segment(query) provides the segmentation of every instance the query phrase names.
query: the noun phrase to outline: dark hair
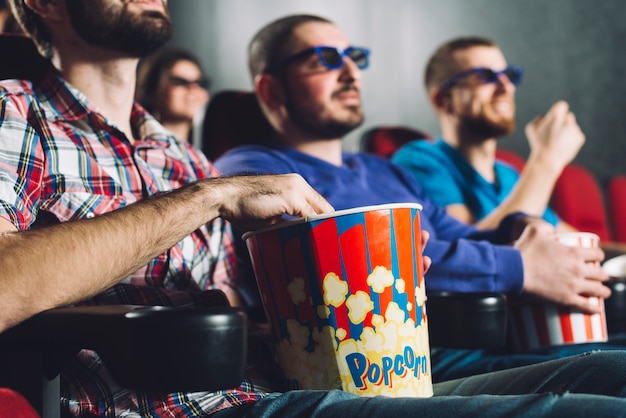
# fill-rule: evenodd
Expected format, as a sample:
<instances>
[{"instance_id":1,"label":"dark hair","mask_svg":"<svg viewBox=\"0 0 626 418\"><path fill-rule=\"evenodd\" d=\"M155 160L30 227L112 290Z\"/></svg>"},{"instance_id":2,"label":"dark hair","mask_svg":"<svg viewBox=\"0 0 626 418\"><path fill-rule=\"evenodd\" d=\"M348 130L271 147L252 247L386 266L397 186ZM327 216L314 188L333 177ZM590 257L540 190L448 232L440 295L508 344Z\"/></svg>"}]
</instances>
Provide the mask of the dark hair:
<instances>
[{"instance_id":1,"label":"dark hair","mask_svg":"<svg viewBox=\"0 0 626 418\"><path fill-rule=\"evenodd\" d=\"M287 53L289 44L292 40L291 36L295 28L305 23L311 22L334 23L329 20L318 16L302 14L287 16L274 21L262 28L252 39L248 47L248 61L249 69L252 79L265 71L285 58Z\"/></svg>"},{"instance_id":2,"label":"dark hair","mask_svg":"<svg viewBox=\"0 0 626 418\"><path fill-rule=\"evenodd\" d=\"M439 87L443 83L458 72L458 64L452 55L457 51L479 46L493 47L497 47L496 43L490 39L486 38L471 36L473 37L461 37L453 39L445 43L438 47L429 60L427 64L424 77L424 81L427 91L433 88Z\"/></svg>"},{"instance_id":3,"label":"dark hair","mask_svg":"<svg viewBox=\"0 0 626 418\"><path fill-rule=\"evenodd\" d=\"M139 64L137 71L137 81L135 93L135 100L141 104L145 109L152 113L154 112L157 102L157 97L159 93L159 85L163 74L167 72L179 61L189 61L195 64L200 70L203 77L206 77L201 64L196 55L184 49L178 48L167 48L158 51L151 55L142 59Z\"/></svg>"},{"instance_id":4,"label":"dark hair","mask_svg":"<svg viewBox=\"0 0 626 418\"><path fill-rule=\"evenodd\" d=\"M8 0L13 15L24 33L28 35L32 38L40 53L46 58L50 58L52 53L51 44L51 35L49 30L42 21L38 15L27 6L23 0Z\"/></svg>"},{"instance_id":5,"label":"dark hair","mask_svg":"<svg viewBox=\"0 0 626 418\"><path fill-rule=\"evenodd\" d=\"M22 29L17 21L14 16L6 0L0 0L0 14L7 13L6 18L0 27L0 33L23 33Z\"/></svg>"}]
</instances>

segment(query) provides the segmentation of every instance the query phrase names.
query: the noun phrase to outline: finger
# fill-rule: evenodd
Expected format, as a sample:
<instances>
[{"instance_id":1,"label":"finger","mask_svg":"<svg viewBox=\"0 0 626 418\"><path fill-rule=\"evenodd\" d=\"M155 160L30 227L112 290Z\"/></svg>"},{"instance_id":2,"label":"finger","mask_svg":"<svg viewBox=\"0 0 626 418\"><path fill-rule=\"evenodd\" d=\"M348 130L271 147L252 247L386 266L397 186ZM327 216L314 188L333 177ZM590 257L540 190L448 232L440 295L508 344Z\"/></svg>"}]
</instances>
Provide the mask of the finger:
<instances>
[{"instance_id":1,"label":"finger","mask_svg":"<svg viewBox=\"0 0 626 418\"><path fill-rule=\"evenodd\" d=\"M559 100L552 105L548 112L548 114L555 118L559 120L564 120L566 116L569 111L569 106L567 102L562 100Z\"/></svg>"},{"instance_id":2,"label":"finger","mask_svg":"<svg viewBox=\"0 0 626 418\"><path fill-rule=\"evenodd\" d=\"M310 187L309 195L307 197L307 202L310 206L313 211L317 214L331 212L335 210L333 206L320 194L316 191Z\"/></svg>"},{"instance_id":3,"label":"finger","mask_svg":"<svg viewBox=\"0 0 626 418\"><path fill-rule=\"evenodd\" d=\"M422 253L426 247L428 241L430 237L429 231L423 230L421 232L421 247Z\"/></svg>"},{"instance_id":4,"label":"finger","mask_svg":"<svg viewBox=\"0 0 626 418\"><path fill-rule=\"evenodd\" d=\"M603 269L599 265L589 264L591 263L586 263L581 269L581 276L590 281L598 283L609 281L610 277L605 271L604 273Z\"/></svg>"},{"instance_id":5,"label":"finger","mask_svg":"<svg viewBox=\"0 0 626 418\"><path fill-rule=\"evenodd\" d=\"M427 272L432 264L432 261L430 257L422 255L423 266L423 270L424 274Z\"/></svg>"},{"instance_id":6,"label":"finger","mask_svg":"<svg viewBox=\"0 0 626 418\"><path fill-rule=\"evenodd\" d=\"M605 257L605 253L601 248L597 247L588 247L586 248L576 248L578 257L582 258L586 263L599 263L603 261Z\"/></svg>"},{"instance_id":7,"label":"finger","mask_svg":"<svg viewBox=\"0 0 626 418\"><path fill-rule=\"evenodd\" d=\"M605 299L611 296L611 289L607 286L603 285L600 281L586 279L585 280L581 280L576 283L576 289L575 291L577 295L586 296L595 296L600 298Z\"/></svg>"},{"instance_id":8,"label":"finger","mask_svg":"<svg viewBox=\"0 0 626 418\"><path fill-rule=\"evenodd\" d=\"M586 296L580 295L576 295L572 302L571 306L576 308L586 313L603 313L603 308L593 301L593 300Z\"/></svg>"}]
</instances>

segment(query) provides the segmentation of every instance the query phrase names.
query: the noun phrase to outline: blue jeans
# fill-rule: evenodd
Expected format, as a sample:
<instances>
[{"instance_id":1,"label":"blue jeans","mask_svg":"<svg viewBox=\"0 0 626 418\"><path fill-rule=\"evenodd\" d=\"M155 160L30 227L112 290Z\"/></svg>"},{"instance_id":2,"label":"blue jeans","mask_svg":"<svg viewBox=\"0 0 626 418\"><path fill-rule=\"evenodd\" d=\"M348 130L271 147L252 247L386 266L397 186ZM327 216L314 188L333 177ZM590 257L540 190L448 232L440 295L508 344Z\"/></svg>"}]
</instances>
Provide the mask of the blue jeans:
<instances>
[{"instance_id":1,"label":"blue jeans","mask_svg":"<svg viewBox=\"0 0 626 418\"><path fill-rule=\"evenodd\" d=\"M439 417L565 417L587 416L600 417L626 417L626 350L588 353L532 365L434 384L434 398L417 398L361 397L337 390L327 391L291 391L281 394L273 394L257 402L227 409L214 414L214 418L292 417L346 418L351 417L370 417L393 418L402 416Z\"/></svg>"},{"instance_id":2,"label":"blue jeans","mask_svg":"<svg viewBox=\"0 0 626 418\"><path fill-rule=\"evenodd\" d=\"M438 382L523 366L580 354L591 351L626 350L626 336L622 334L611 335L607 343L572 344L531 350L524 352L513 352L505 350L485 350L447 349L437 348L432 350L431 355L432 374L433 382Z\"/></svg>"}]
</instances>

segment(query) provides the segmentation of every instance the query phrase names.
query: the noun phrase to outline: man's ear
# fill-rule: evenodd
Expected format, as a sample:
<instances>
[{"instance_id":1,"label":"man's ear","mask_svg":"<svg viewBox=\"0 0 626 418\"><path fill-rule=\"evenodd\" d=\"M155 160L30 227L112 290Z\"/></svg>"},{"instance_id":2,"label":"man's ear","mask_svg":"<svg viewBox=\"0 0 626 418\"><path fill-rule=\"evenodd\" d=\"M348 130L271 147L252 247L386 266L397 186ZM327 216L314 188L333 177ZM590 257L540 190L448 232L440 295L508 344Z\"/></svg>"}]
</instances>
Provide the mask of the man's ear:
<instances>
[{"instance_id":1,"label":"man's ear","mask_svg":"<svg viewBox=\"0 0 626 418\"><path fill-rule=\"evenodd\" d=\"M25 5L34 12L44 18L54 20L59 20L65 13L65 4L63 0L24 0Z\"/></svg>"},{"instance_id":2,"label":"man's ear","mask_svg":"<svg viewBox=\"0 0 626 418\"><path fill-rule=\"evenodd\" d=\"M429 92L429 97L431 104L435 109L438 112L450 113L452 109L451 106L451 100L450 96L449 91L438 88L434 88Z\"/></svg>"},{"instance_id":3,"label":"man's ear","mask_svg":"<svg viewBox=\"0 0 626 418\"><path fill-rule=\"evenodd\" d=\"M263 104L269 108L274 108L282 105L285 101L285 96L283 86L280 80L276 77L272 75L263 73L256 76L255 79L255 90L258 98Z\"/></svg>"}]
</instances>

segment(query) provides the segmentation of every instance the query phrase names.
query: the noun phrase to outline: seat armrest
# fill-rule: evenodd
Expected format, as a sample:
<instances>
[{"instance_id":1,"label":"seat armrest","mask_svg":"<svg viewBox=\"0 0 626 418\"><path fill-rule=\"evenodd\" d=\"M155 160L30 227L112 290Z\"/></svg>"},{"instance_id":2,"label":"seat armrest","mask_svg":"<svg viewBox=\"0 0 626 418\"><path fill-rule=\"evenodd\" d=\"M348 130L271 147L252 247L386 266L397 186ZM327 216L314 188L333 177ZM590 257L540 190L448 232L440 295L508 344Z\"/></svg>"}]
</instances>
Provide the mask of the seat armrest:
<instances>
[{"instance_id":1,"label":"seat armrest","mask_svg":"<svg viewBox=\"0 0 626 418\"><path fill-rule=\"evenodd\" d=\"M484 292L473 293L439 292L427 292L427 300L426 304L431 347L470 349L498 349L506 346L507 330L507 300L506 295L500 293Z\"/></svg>"},{"instance_id":2,"label":"seat armrest","mask_svg":"<svg viewBox=\"0 0 626 418\"><path fill-rule=\"evenodd\" d=\"M241 384L245 365L247 340L247 317L242 310L228 307L200 308L117 305L57 308L39 314L0 335L0 385L14 388L24 394L35 405L39 405L36 392L41 392L41 372L47 380L56 379L58 375L80 349L92 349L98 353L115 381L121 386L145 391L160 392L189 391L211 391L237 387ZM40 376L34 387L30 378L30 388L24 388L24 382L14 383L11 379L28 378L25 370L39 367Z\"/></svg>"}]
</instances>

